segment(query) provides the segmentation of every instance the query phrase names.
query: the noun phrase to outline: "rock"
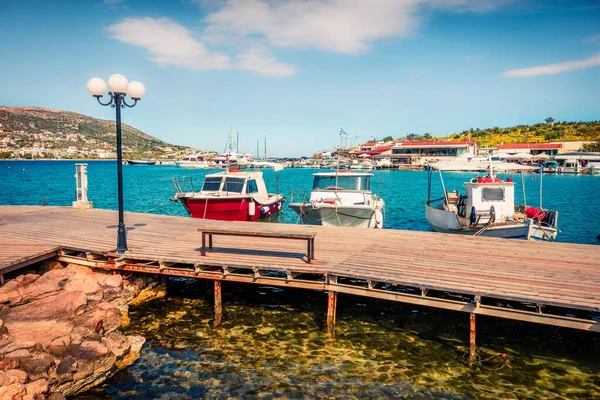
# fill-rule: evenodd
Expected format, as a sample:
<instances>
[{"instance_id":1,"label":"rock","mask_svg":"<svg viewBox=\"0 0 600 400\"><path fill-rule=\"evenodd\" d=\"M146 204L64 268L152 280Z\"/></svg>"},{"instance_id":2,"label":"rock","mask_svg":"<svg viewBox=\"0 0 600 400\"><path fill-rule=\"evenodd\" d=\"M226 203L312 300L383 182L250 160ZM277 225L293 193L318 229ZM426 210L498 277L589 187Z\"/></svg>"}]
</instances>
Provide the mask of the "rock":
<instances>
[{"instance_id":1,"label":"rock","mask_svg":"<svg viewBox=\"0 0 600 400\"><path fill-rule=\"evenodd\" d=\"M63 355L67 350L71 343L71 339L69 335L65 335L57 338L52 341L46 348L47 351L52 354L58 356Z\"/></svg>"},{"instance_id":2,"label":"rock","mask_svg":"<svg viewBox=\"0 0 600 400\"><path fill-rule=\"evenodd\" d=\"M121 287L123 283L123 279L121 275L113 275L106 279L105 284L107 286L115 288L117 287Z\"/></svg>"},{"instance_id":3,"label":"rock","mask_svg":"<svg viewBox=\"0 0 600 400\"><path fill-rule=\"evenodd\" d=\"M25 386L21 384L15 383L16 384L11 384L7 386L0 387L0 399L15 399L22 398L26 393Z\"/></svg>"},{"instance_id":4,"label":"rock","mask_svg":"<svg viewBox=\"0 0 600 400\"><path fill-rule=\"evenodd\" d=\"M16 369L12 369L5 372L6 377L13 383L25 383L27 379L27 375L24 371Z\"/></svg>"},{"instance_id":5,"label":"rock","mask_svg":"<svg viewBox=\"0 0 600 400\"><path fill-rule=\"evenodd\" d=\"M42 378L48 378L48 373L51 367L55 364L53 358L49 355L45 353L36 353L28 358L21 360L21 369L26 372L31 380L36 380Z\"/></svg>"},{"instance_id":6,"label":"rock","mask_svg":"<svg viewBox=\"0 0 600 400\"><path fill-rule=\"evenodd\" d=\"M40 379L33 382L31 382L25 385L26 394L23 398L23 400L29 399L33 400L37 399L41 395L43 399L45 397L42 395L48 391L48 381L44 379Z\"/></svg>"},{"instance_id":7,"label":"rock","mask_svg":"<svg viewBox=\"0 0 600 400\"><path fill-rule=\"evenodd\" d=\"M43 274L56 269L64 269L65 267L63 263L59 261L55 260L44 260L46 261L42 261L40 271Z\"/></svg>"},{"instance_id":8,"label":"rock","mask_svg":"<svg viewBox=\"0 0 600 400\"><path fill-rule=\"evenodd\" d=\"M0 335L3 334L9 333L8 332L8 331L4 323L4 321L0 320Z\"/></svg>"},{"instance_id":9,"label":"rock","mask_svg":"<svg viewBox=\"0 0 600 400\"><path fill-rule=\"evenodd\" d=\"M2 359L4 360L0 360L0 370L3 371L14 369L19 367L20 363L20 359L6 358Z\"/></svg>"},{"instance_id":10,"label":"rock","mask_svg":"<svg viewBox=\"0 0 600 400\"><path fill-rule=\"evenodd\" d=\"M136 306L155 299L162 298L166 296L166 285L162 285L154 286L149 286L142 290L129 304Z\"/></svg>"},{"instance_id":11,"label":"rock","mask_svg":"<svg viewBox=\"0 0 600 400\"><path fill-rule=\"evenodd\" d=\"M119 328L121 324L121 313L119 309L110 303L99 303L95 308L87 311L80 316L76 317L74 321L76 325L87 328L98 334L104 335L113 331Z\"/></svg>"},{"instance_id":12,"label":"rock","mask_svg":"<svg viewBox=\"0 0 600 400\"><path fill-rule=\"evenodd\" d=\"M109 353L110 353L110 351L106 345L100 342L96 341L85 341L80 345L82 350L92 352L96 355L99 356L103 356Z\"/></svg>"},{"instance_id":13,"label":"rock","mask_svg":"<svg viewBox=\"0 0 600 400\"><path fill-rule=\"evenodd\" d=\"M48 400L66 400L66 398L62 393L58 392L53 392L48 396Z\"/></svg>"},{"instance_id":14,"label":"rock","mask_svg":"<svg viewBox=\"0 0 600 400\"><path fill-rule=\"evenodd\" d=\"M26 349L19 349L6 354L5 357L10 358L15 358L19 359L28 357L30 356L30 352Z\"/></svg>"},{"instance_id":15,"label":"rock","mask_svg":"<svg viewBox=\"0 0 600 400\"><path fill-rule=\"evenodd\" d=\"M128 337L118 331L116 331L109 334L104 340L105 343L109 350L118 358L120 358L129 352L130 348Z\"/></svg>"},{"instance_id":16,"label":"rock","mask_svg":"<svg viewBox=\"0 0 600 400\"><path fill-rule=\"evenodd\" d=\"M0 355L4 355L4 357L7 357L9 352L10 353L15 352L15 351L23 349L33 349L37 343L32 341L28 341L24 342L16 342L10 343L0 349Z\"/></svg>"},{"instance_id":17,"label":"rock","mask_svg":"<svg viewBox=\"0 0 600 400\"><path fill-rule=\"evenodd\" d=\"M3 371L0 371L0 387L5 385L6 383L7 385L9 384L9 380Z\"/></svg>"},{"instance_id":18,"label":"rock","mask_svg":"<svg viewBox=\"0 0 600 400\"><path fill-rule=\"evenodd\" d=\"M129 352L123 359L117 361L115 365L117 369L123 369L131 365L139 358L143 345L145 342L145 338L141 336L137 336L131 335L132 336L127 336L130 347Z\"/></svg>"}]
</instances>

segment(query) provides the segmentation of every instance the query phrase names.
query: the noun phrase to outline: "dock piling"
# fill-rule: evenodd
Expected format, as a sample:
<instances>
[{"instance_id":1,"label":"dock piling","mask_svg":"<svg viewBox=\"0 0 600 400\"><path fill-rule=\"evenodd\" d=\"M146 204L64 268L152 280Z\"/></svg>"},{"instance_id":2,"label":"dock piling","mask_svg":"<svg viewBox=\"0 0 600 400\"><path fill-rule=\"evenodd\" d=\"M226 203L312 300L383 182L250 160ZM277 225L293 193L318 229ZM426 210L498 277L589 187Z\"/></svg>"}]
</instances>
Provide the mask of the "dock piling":
<instances>
[{"instance_id":1,"label":"dock piling","mask_svg":"<svg viewBox=\"0 0 600 400\"><path fill-rule=\"evenodd\" d=\"M220 325L222 317L222 284L220 280L214 280L214 304L215 318L214 325L216 326Z\"/></svg>"},{"instance_id":2,"label":"dock piling","mask_svg":"<svg viewBox=\"0 0 600 400\"><path fill-rule=\"evenodd\" d=\"M476 325L475 314L471 313L470 316L470 338L469 361L469 368L472 368L476 358Z\"/></svg>"},{"instance_id":3,"label":"dock piling","mask_svg":"<svg viewBox=\"0 0 600 400\"><path fill-rule=\"evenodd\" d=\"M335 334L336 313L337 303L337 292L329 291L328 294L328 302L327 319L328 337L334 340Z\"/></svg>"}]
</instances>

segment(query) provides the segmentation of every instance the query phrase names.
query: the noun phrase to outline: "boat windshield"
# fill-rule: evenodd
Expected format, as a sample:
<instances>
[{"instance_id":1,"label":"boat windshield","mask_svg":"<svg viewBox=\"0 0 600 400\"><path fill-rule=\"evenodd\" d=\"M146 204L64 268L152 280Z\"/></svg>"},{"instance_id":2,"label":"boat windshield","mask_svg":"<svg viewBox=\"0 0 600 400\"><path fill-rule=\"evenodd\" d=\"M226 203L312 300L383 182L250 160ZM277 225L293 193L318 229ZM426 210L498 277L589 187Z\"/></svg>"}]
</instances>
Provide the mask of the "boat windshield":
<instances>
[{"instance_id":1,"label":"boat windshield","mask_svg":"<svg viewBox=\"0 0 600 400\"><path fill-rule=\"evenodd\" d=\"M242 193L242 190L244 185L245 179L243 178L226 177L224 185L222 190L227 192Z\"/></svg>"},{"instance_id":2,"label":"boat windshield","mask_svg":"<svg viewBox=\"0 0 600 400\"><path fill-rule=\"evenodd\" d=\"M358 176L338 175L337 180L335 175L330 176L314 176L313 189L333 190L337 190L341 189L345 190L366 191L370 191L370 176L360 175Z\"/></svg>"},{"instance_id":3,"label":"boat windshield","mask_svg":"<svg viewBox=\"0 0 600 400\"><path fill-rule=\"evenodd\" d=\"M222 177L207 177L204 182L203 186L202 191L218 191L221 185L222 179Z\"/></svg>"}]
</instances>

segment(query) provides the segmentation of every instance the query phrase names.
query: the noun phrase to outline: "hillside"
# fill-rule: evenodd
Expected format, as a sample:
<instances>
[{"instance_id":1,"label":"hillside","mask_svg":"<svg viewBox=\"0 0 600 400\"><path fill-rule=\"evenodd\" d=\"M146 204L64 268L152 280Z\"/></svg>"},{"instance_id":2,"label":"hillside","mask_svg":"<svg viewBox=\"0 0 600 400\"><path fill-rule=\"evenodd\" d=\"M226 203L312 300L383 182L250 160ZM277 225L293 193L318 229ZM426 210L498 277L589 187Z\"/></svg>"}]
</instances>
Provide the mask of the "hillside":
<instances>
[{"instance_id":1,"label":"hillside","mask_svg":"<svg viewBox=\"0 0 600 400\"><path fill-rule=\"evenodd\" d=\"M521 125L513 127L501 128L475 129L454 134L439 139L464 140L470 139L476 141L479 147L496 147L500 144L525 143L537 143L567 141L596 141L600 140L600 121L584 122L566 122L554 121L549 118L547 123L541 123L529 126L525 125Z\"/></svg>"},{"instance_id":2,"label":"hillside","mask_svg":"<svg viewBox=\"0 0 600 400\"><path fill-rule=\"evenodd\" d=\"M16 151L22 151L26 154L37 154L49 157L68 157L112 158L116 152L115 121L103 120L76 113L35 107L12 107L0 106L0 152ZM175 153L184 151L186 147L172 145L151 136L129 125L122 124L123 153L125 158L158 157L163 156L167 157Z\"/></svg>"}]
</instances>

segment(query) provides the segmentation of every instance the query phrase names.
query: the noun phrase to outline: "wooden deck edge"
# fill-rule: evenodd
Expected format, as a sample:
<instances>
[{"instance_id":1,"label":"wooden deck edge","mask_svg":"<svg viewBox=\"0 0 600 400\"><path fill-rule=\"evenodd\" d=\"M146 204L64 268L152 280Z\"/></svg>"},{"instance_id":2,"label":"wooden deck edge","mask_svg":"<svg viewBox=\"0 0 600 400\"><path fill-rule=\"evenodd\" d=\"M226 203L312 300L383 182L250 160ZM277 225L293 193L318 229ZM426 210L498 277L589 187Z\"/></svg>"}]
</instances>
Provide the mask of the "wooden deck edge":
<instances>
[{"instance_id":1,"label":"wooden deck edge","mask_svg":"<svg viewBox=\"0 0 600 400\"><path fill-rule=\"evenodd\" d=\"M57 257L59 255L60 247L61 246L57 246L48 251L34 255L24 257L13 263L6 264L0 268L0 274L5 274L31 265L45 260Z\"/></svg>"}]
</instances>

